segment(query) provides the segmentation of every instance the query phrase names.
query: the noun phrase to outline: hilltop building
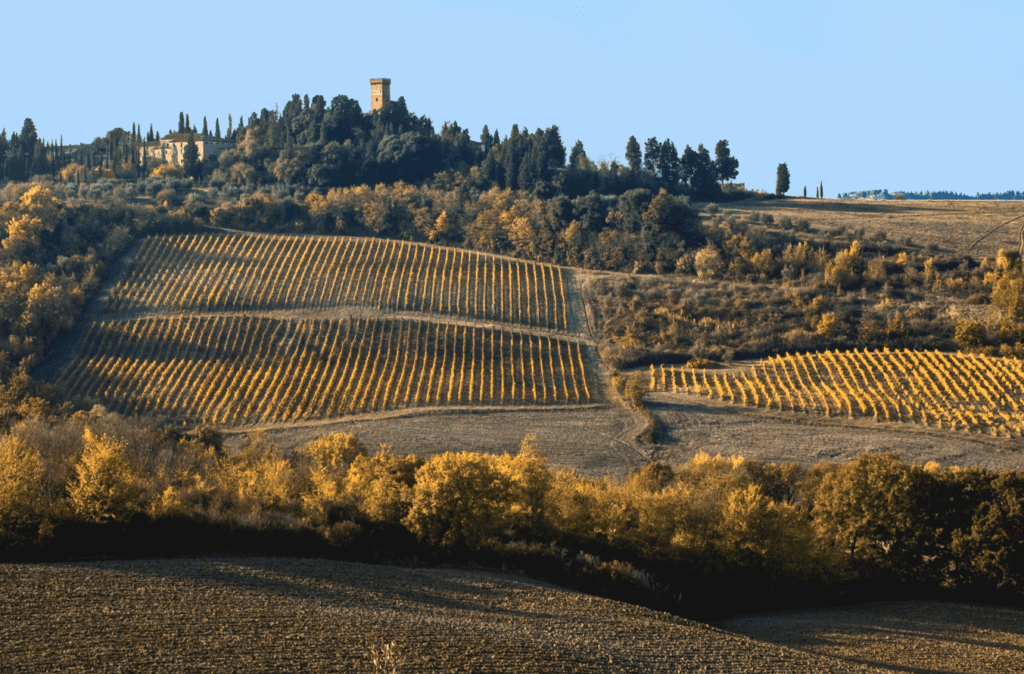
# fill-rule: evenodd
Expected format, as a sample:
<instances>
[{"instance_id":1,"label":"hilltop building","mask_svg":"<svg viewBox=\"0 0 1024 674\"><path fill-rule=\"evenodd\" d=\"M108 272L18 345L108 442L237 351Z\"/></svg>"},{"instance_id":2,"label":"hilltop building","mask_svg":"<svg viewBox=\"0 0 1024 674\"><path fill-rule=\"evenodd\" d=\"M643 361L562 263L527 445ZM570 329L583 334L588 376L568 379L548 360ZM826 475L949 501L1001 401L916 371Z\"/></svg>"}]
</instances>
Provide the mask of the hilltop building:
<instances>
[{"instance_id":1,"label":"hilltop building","mask_svg":"<svg viewBox=\"0 0 1024 674\"><path fill-rule=\"evenodd\" d=\"M371 111L379 111L386 103L390 102L390 92L391 78L375 78L370 80L371 86Z\"/></svg>"},{"instance_id":2,"label":"hilltop building","mask_svg":"<svg viewBox=\"0 0 1024 674\"><path fill-rule=\"evenodd\" d=\"M226 139L187 133L170 133L156 141L144 142L139 149L139 164L141 165L146 157L180 165L183 163L183 151L188 142L190 134L192 135L198 151L198 157L200 161L207 157L215 157L225 150L234 147L234 142Z\"/></svg>"}]
</instances>

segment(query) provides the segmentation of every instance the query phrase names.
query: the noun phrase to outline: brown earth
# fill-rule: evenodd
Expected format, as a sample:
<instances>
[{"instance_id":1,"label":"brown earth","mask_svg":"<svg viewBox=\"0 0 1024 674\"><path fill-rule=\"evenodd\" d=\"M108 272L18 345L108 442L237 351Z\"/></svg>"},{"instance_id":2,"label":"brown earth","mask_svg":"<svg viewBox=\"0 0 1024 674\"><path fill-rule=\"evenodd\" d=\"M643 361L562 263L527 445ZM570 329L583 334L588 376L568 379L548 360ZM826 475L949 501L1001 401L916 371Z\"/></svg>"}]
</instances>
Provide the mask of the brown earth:
<instances>
[{"instance_id":1,"label":"brown earth","mask_svg":"<svg viewBox=\"0 0 1024 674\"><path fill-rule=\"evenodd\" d=\"M960 603L915 601L899 601L810 610L769 613L736 618L718 623L717 627L762 641L838 658L854 664L888 667L896 671L922 673L1004 673L1024 671L1024 610Z\"/></svg>"},{"instance_id":2,"label":"brown earth","mask_svg":"<svg viewBox=\"0 0 1024 674\"><path fill-rule=\"evenodd\" d=\"M648 396L648 407L662 423L666 431L660 444L651 452L652 458L676 465L686 461L699 451L725 455L736 454L763 462L793 462L806 466L822 461L841 463L856 459L861 452L878 453L890 451L899 453L904 461L919 463L935 461L944 466L981 467L999 471L1009 469L1024 470L1024 438L998 438L977 433L933 429L911 423L877 422L870 419L827 419L816 415L763 410L681 393L653 393Z\"/></svg>"},{"instance_id":3,"label":"brown earth","mask_svg":"<svg viewBox=\"0 0 1024 674\"><path fill-rule=\"evenodd\" d=\"M397 672L756 672L775 673L892 671L739 636L708 625L502 573L444 569L410 569L318 560L267 558L204 558L190 559L0 565L0 670L24 672L160 671L165 672L369 672L369 647L392 641L403 662ZM977 645L952 641L949 659L968 660Z\"/></svg>"}]
</instances>

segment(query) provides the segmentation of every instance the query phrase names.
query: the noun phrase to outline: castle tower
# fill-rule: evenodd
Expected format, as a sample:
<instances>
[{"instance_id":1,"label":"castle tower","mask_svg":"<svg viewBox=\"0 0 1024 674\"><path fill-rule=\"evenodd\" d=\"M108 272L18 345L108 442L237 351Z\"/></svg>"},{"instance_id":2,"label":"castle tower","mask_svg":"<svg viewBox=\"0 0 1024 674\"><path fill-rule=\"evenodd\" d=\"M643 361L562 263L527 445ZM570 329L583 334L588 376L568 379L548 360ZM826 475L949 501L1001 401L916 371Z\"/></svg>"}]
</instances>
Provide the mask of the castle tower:
<instances>
[{"instance_id":1,"label":"castle tower","mask_svg":"<svg viewBox=\"0 0 1024 674\"><path fill-rule=\"evenodd\" d=\"M370 80L371 86L371 111L378 111L382 108L384 104L390 102L390 88L391 80L388 78L376 78Z\"/></svg>"}]
</instances>

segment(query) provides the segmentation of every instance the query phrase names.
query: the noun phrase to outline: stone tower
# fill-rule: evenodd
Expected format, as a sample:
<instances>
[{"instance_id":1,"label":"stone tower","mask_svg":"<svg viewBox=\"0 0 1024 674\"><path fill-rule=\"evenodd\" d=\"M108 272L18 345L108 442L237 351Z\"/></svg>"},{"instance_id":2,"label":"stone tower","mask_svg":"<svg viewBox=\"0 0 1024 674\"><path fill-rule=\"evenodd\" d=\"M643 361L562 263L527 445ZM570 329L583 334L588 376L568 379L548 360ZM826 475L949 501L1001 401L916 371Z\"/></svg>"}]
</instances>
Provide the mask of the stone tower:
<instances>
[{"instance_id":1,"label":"stone tower","mask_svg":"<svg viewBox=\"0 0 1024 674\"><path fill-rule=\"evenodd\" d=\"M391 80L388 78L376 78L370 80L371 84L371 111L379 111L385 103L390 102L390 88Z\"/></svg>"}]
</instances>

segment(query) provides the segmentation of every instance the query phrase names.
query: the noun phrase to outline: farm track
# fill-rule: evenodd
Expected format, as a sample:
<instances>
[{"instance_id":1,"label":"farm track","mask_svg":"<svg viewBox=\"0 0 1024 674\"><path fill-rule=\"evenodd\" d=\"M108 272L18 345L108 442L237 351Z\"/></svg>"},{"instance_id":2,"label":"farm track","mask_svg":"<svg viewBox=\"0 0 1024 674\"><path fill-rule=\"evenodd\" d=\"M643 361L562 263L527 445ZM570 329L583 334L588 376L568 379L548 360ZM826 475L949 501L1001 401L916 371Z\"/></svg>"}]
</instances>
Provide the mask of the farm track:
<instances>
[{"instance_id":1,"label":"farm track","mask_svg":"<svg viewBox=\"0 0 1024 674\"><path fill-rule=\"evenodd\" d=\"M399 671L405 674L424 672L724 672L735 673L872 672L891 671L750 639L693 621L504 574L480 571L398 568L319 560L267 558L203 558L185 559L0 565L0 660L5 670L24 672L146 671L251 673L256 672L366 672L368 647L393 640L404 662Z\"/></svg>"}]
</instances>

